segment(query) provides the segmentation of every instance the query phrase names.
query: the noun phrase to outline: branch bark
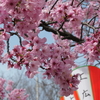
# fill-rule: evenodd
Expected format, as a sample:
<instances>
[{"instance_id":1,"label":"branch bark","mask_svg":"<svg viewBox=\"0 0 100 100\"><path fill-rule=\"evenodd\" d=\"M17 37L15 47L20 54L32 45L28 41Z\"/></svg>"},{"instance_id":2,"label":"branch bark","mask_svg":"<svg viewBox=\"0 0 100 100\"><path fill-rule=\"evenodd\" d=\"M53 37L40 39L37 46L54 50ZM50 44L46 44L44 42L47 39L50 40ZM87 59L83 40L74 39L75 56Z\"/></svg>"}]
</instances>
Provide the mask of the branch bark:
<instances>
[{"instance_id":1,"label":"branch bark","mask_svg":"<svg viewBox=\"0 0 100 100\"><path fill-rule=\"evenodd\" d=\"M79 43L83 43L85 41L83 39L79 39L79 38L66 31L61 31L54 28L49 25L48 24L47 22L43 21L42 20L39 26L43 28L45 31L55 33L53 34L58 35L58 32L60 36L63 36L62 40L63 39L73 40L75 42Z\"/></svg>"}]
</instances>

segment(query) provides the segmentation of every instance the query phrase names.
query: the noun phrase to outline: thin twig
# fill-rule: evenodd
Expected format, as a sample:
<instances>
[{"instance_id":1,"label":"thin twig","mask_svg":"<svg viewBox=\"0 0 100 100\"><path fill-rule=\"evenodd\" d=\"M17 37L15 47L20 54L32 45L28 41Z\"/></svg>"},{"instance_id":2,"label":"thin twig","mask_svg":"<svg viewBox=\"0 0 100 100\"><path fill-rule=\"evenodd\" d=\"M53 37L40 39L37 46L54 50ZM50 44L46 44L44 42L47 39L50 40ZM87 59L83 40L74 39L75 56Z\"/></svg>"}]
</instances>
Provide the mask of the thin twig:
<instances>
[{"instance_id":1,"label":"thin twig","mask_svg":"<svg viewBox=\"0 0 100 100\"><path fill-rule=\"evenodd\" d=\"M42 66L39 67L43 69L44 70L48 70Z\"/></svg>"},{"instance_id":2,"label":"thin twig","mask_svg":"<svg viewBox=\"0 0 100 100\"><path fill-rule=\"evenodd\" d=\"M91 19L88 23L89 24L92 20L98 16L99 15L96 15L92 18Z\"/></svg>"},{"instance_id":3,"label":"thin twig","mask_svg":"<svg viewBox=\"0 0 100 100\"><path fill-rule=\"evenodd\" d=\"M83 25L82 23L81 30L81 34L80 39L82 39L82 37L83 33L82 35L83 29Z\"/></svg>"},{"instance_id":4,"label":"thin twig","mask_svg":"<svg viewBox=\"0 0 100 100\"><path fill-rule=\"evenodd\" d=\"M93 29L94 31L95 29L96 28L92 26L85 22L82 22L82 24L88 26L88 27Z\"/></svg>"},{"instance_id":5,"label":"thin twig","mask_svg":"<svg viewBox=\"0 0 100 100\"><path fill-rule=\"evenodd\" d=\"M22 46L22 40L20 36L18 35L20 34L16 34L16 35L19 39L20 46Z\"/></svg>"},{"instance_id":6,"label":"thin twig","mask_svg":"<svg viewBox=\"0 0 100 100\"><path fill-rule=\"evenodd\" d=\"M59 31L62 27L63 29L63 25L65 24L65 22L64 20L63 22L60 26L58 30Z\"/></svg>"},{"instance_id":7,"label":"thin twig","mask_svg":"<svg viewBox=\"0 0 100 100\"><path fill-rule=\"evenodd\" d=\"M60 34L58 30L57 33L59 38L60 38Z\"/></svg>"},{"instance_id":8,"label":"thin twig","mask_svg":"<svg viewBox=\"0 0 100 100\"><path fill-rule=\"evenodd\" d=\"M51 20L50 22L49 20L48 25L52 24L56 24L58 22L56 21L52 22Z\"/></svg>"},{"instance_id":9,"label":"thin twig","mask_svg":"<svg viewBox=\"0 0 100 100\"><path fill-rule=\"evenodd\" d=\"M7 53L10 54L9 49L10 48L9 43L9 38L7 41Z\"/></svg>"},{"instance_id":10,"label":"thin twig","mask_svg":"<svg viewBox=\"0 0 100 100\"><path fill-rule=\"evenodd\" d=\"M78 7L85 1L83 0L76 6Z\"/></svg>"},{"instance_id":11,"label":"thin twig","mask_svg":"<svg viewBox=\"0 0 100 100\"><path fill-rule=\"evenodd\" d=\"M72 0L71 5L72 6L73 6L74 0Z\"/></svg>"},{"instance_id":12,"label":"thin twig","mask_svg":"<svg viewBox=\"0 0 100 100\"><path fill-rule=\"evenodd\" d=\"M0 31L4 31L4 29L0 29Z\"/></svg>"},{"instance_id":13,"label":"thin twig","mask_svg":"<svg viewBox=\"0 0 100 100\"><path fill-rule=\"evenodd\" d=\"M10 56L10 52L9 47L10 49L9 42L9 38L7 41L7 52ZM13 61L15 62L17 61L13 58L9 58Z\"/></svg>"},{"instance_id":14,"label":"thin twig","mask_svg":"<svg viewBox=\"0 0 100 100\"><path fill-rule=\"evenodd\" d=\"M57 0L56 1L51 8L49 12L50 15L50 12L54 7L57 3L59 1Z\"/></svg>"},{"instance_id":15,"label":"thin twig","mask_svg":"<svg viewBox=\"0 0 100 100\"><path fill-rule=\"evenodd\" d=\"M16 35L19 39L20 46L22 46L22 40L18 33L18 32L13 33L15 32L9 32L10 34L10 36Z\"/></svg>"}]
</instances>

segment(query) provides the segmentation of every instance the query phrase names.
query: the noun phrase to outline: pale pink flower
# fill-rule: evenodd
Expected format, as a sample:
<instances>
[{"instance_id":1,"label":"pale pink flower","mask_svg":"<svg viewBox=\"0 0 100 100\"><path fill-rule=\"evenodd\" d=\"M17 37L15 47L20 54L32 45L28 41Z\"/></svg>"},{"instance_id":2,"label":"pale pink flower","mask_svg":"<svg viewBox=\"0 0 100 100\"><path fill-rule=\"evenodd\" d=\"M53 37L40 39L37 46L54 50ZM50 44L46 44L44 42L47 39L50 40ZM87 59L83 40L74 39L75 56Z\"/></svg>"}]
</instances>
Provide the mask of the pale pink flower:
<instances>
[{"instance_id":1,"label":"pale pink flower","mask_svg":"<svg viewBox=\"0 0 100 100\"><path fill-rule=\"evenodd\" d=\"M12 81L8 81L8 83L5 89L8 91L12 91L13 89L13 85L12 87L13 83Z\"/></svg>"},{"instance_id":2,"label":"pale pink flower","mask_svg":"<svg viewBox=\"0 0 100 100\"><path fill-rule=\"evenodd\" d=\"M27 100L28 95L25 94L26 91L23 89L13 89L15 90L11 91L12 92L8 94L8 100Z\"/></svg>"}]
</instances>

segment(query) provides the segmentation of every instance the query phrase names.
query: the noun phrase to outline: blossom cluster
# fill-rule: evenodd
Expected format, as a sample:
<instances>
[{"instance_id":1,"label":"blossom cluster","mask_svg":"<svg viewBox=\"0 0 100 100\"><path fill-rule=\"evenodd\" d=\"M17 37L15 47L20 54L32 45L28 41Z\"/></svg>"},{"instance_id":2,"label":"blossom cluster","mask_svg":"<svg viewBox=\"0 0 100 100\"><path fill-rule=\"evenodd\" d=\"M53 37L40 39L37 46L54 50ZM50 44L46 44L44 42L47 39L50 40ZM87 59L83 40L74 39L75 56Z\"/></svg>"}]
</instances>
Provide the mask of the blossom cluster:
<instances>
[{"instance_id":1,"label":"blossom cluster","mask_svg":"<svg viewBox=\"0 0 100 100\"><path fill-rule=\"evenodd\" d=\"M99 10L100 2L97 0L93 1L89 0L85 0L82 2L80 3L79 0L74 0L73 5L72 4L72 0L62 1L64 0L58 0L57 4L53 7L53 10L52 7L54 5L52 5L55 0L48 0L47 4L45 5L47 5L42 11L41 16L42 14L42 19L46 21L56 22L58 22L51 25L53 26L58 29L59 29L59 26L60 28L63 22L63 27L64 29L78 37L80 37L82 28L82 24L81 23L85 21L87 21L94 17L95 16L97 16L98 20L95 20L97 26L99 26L100 20L100 13L99 15L100 8ZM81 4L82 3L82 5L77 5L79 4Z\"/></svg>"},{"instance_id":2,"label":"blossom cluster","mask_svg":"<svg viewBox=\"0 0 100 100\"><path fill-rule=\"evenodd\" d=\"M100 58L100 32L94 34L93 35L92 33L90 37L86 37L86 41L80 45L76 45L75 49L78 53L83 54L85 55L83 56L89 60L89 64L93 64L95 60L98 60L99 62Z\"/></svg>"},{"instance_id":3,"label":"blossom cluster","mask_svg":"<svg viewBox=\"0 0 100 100\"><path fill-rule=\"evenodd\" d=\"M71 75L72 71L72 69L76 67L78 65L74 62L78 57L78 53L84 54L89 63L94 63L95 60L100 60L100 56L99 58L100 52L100 29L98 29L100 24L100 12L99 14L100 8L99 10L100 6L99 0L92 1L90 0L83 0L81 3L80 0L0 0L0 22L1 26L0 31L0 62L2 63L6 63L8 64L8 68L15 68L21 70L23 66L27 69L25 73L29 78L33 78L35 75L39 73L38 69L41 68L45 70L43 74L43 76L48 78L49 79L53 79L56 84L59 85L60 89L60 94L63 95L67 96L73 93L78 87L79 82L78 79L78 74L74 75ZM49 32L51 28L51 32L55 32L56 30L56 35L53 35L55 42L55 43L50 44L46 43L46 38L41 38L40 39L39 34L43 29L44 31L44 27L40 28L40 25L43 21L48 23L45 25L45 30ZM16 100L15 98L19 99L20 100L24 100L28 97L22 94L26 93L25 92L24 90L17 90L15 89L9 93L8 98L10 100ZM14 46L12 50L8 50L10 46L9 39L14 35L18 36L20 44L21 45L18 45ZM5 93L3 89L3 88L0 89L1 97L3 98L5 97ZM66 34L66 39L62 40L62 36L60 36L59 32L62 32L65 36ZM68 40L67 39L71 39L68 35L67 37L67 32L71 35L74 41ZM74 42L78 39L78 40L82 40L84 41L76 43ZM7 53L3 55L5 48L7 48ZM1 86L5 83L3 80ZM90 30L91 27L93 31L91 34L91 29ZM53 23L51 24L47 24L49 23Z\"/></svg>"},{"instance_id":4,"label":"blossom cluster","mask_svg":"<svg viewBox=\"0 0 100 100\"><path fill-rule=\"evenodd\" d=\"M27 70L26 69L26 74L29 78L33 78L34 76L34 75L38 74L38 69L39 69L41 65L42 68L46 70L44 74L49 79L50 79L54 78L54 82L59 85L61 89L60 92L61 95L65 95L67 96L71 94L78 88L77 86L79 82L78 79L78 75L71 75L72 71L72 68L76 66L74 62L75 58L76 58L76 54L74 52L70 51L69 44L67 41L63 40L59 40L55 43L57 44L46 44L46 39L44 38L42 39L36 36L31 43L27 40L28 41L24 40L23 39L23 43L24 47L19 46L15 46L13 50L10 53L10 54L5 55L4 60L4 62L8 61L8 67L11 68L13 67L18 69L22 69L22 66L25 66ZM14 62L10 60L9 61L5 59L11 58L13 57L13 58L15 62Z\"/></svg>"},{"instance_id":5,"label":"blossom cluster","mask_svg":"<svg viewBox=\"0 0 100 100\"><path fill-rule=\"evenodd\" d=\"M40 18L41 18L40 14L44 5L44 0L0 0L0 24L4 24L4 28L5 32L13 31L17 31L18 32L23 36L23 34L24 34L29 30L35 29L39 24Z\"/></svg>"},{"instance_id":6,"label":"blossom cluster","mask_svg":"<svg viewBox=\"0 0 100 100\"><path fill-rule=\"evenodd\" d=\"M6 80L2 78L0 78L0 99L4 100L2 99L13 100L27 100L27 99L29 95L27 95L25 90L23 89L13 89L13 82L9 80L9 81Z\"/></svg>"}]
</instances>

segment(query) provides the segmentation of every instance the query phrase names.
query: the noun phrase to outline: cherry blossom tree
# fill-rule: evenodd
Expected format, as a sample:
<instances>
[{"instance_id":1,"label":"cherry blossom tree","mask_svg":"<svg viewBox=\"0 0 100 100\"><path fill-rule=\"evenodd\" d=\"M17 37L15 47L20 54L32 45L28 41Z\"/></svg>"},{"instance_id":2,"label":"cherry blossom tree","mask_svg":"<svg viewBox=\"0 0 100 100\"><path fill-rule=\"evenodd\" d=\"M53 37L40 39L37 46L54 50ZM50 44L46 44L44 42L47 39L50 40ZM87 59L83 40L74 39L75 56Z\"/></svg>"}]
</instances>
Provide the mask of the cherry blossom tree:
<instances>
[{"instance_id":1,"label":"cherry blossom tree","mask_svg":"<svg viewBox=\"0 0 100 100\"><path fill-rule=\"evenodd\" d=\"M44 70L43 77L43 78L52 79L60 88L59 92L61 96L62 95L68 96L74 93L72 92L79 88L78 87L79 82L78 77L79 74L71 75L73 69L80 65L74 62L81 57L80 56L81 54L85 58L88 65L95 65L93 64L99 65L100 63L100 29L100 13L99 15L100 9L100 0L0 0L0 22L1 26L0 31L0 62L3 64L7 63L8 64L8 68L15 68L21 70L24 66L26 69L25 75L29 78L33 78L36 74L42 73L38 71L40 68ZM49 44L46 42L47 40L44 35L44 39L39 37L39 32L44 31L45 29L46 33L51 32L55 41L55 43ZM14 36L15 34L19 39L19 44L14 46L15 47L11 50L9 49L11 44L10 42L10 38ZM4 51L4 50L6 49L6 55ZM7 99L12 100L10 97ZM17 99L12 99L15 100ZM24 99L19 99L22 100Z\"/></svg>"}]
</instances>

